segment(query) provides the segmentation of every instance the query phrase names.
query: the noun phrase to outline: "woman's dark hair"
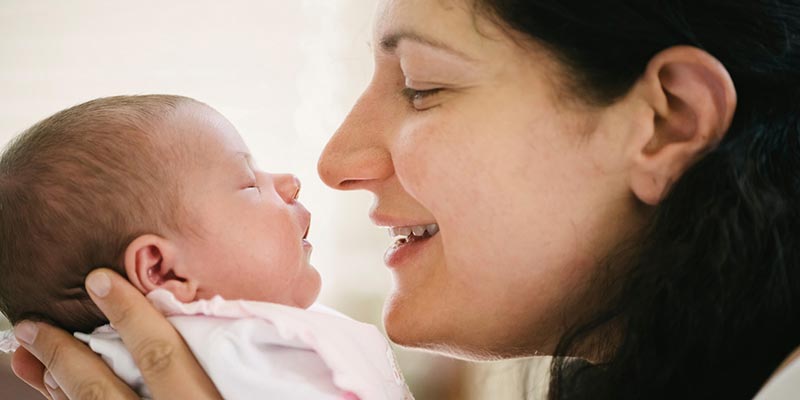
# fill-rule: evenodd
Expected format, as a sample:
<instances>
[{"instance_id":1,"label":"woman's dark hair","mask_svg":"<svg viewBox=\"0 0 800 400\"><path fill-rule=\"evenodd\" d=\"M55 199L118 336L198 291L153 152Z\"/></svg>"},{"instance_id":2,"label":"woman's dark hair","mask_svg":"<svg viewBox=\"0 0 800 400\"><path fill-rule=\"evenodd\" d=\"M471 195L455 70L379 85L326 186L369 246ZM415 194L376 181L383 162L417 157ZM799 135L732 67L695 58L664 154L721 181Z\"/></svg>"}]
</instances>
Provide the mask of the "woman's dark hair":
<instances>
[{"instance_id":1,"label":"woman's dark hair","mask_svg":"<svg viewBox=\"0 0 800 400\"><path fill-rule=\"evenodd\" d=\"M515 30L527 34L551 50L571 74L573 92L590 104L610 104L625 94L644 71L651 58L664 49L681 44L701 48L720 60L730 73L737 91L738 105L732 125L720 145L689 169L657 208L631 262L626 262L623 279L605 310L569 330L561 339L551 368L550 399L750 399L800 341L800 4L797 0L630 0L626 1L512 0L476 0L477 5ZM613 324L618 335L609 356L596 364L573 362L567 357L594 335Z\"/></svg>"}]
</instances>

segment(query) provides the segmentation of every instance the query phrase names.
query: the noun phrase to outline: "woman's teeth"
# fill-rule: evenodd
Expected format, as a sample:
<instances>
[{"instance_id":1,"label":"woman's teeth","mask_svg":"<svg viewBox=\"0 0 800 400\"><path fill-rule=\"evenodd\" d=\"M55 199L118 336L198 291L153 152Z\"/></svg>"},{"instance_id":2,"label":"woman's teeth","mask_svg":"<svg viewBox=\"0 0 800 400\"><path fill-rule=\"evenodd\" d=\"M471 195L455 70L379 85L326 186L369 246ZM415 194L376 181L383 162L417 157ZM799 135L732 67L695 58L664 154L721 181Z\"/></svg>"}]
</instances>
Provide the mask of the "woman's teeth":
<instances>
[{"instance_id":1,"label":"woman's teeth","mask_svg":"<svg viewBox=\"0 0 800 400\"><path fill-rule=\"evenodd\" d=\"M434 224L401 227L395 227L389 228L389 235L393 238L395 245L404 244L416 238L430 237L438 233L439 229L438 224L432 223Z\"/></svg>"}]
</instances>

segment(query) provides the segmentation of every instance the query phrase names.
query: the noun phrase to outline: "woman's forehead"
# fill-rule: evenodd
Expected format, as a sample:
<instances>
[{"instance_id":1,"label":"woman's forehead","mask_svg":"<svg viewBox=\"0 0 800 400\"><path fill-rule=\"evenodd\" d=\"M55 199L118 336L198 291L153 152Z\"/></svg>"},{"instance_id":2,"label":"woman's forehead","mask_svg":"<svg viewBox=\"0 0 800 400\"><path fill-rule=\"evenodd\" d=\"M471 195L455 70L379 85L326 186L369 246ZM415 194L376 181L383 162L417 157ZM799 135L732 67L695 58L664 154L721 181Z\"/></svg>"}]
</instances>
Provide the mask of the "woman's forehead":
<instances>
[{"instance_id":1,"label":"woman's forehead","mask_svg":"<svg viewBox=\"0 0 800 400\"><path fill-rule=\"evenodd\" d=\"M483 16L475 14L471 1L461 0L384 0L379 3L375 20L372 40L375 51L394 50L407 41L442 49L469 59L472 55L479 54L482 47L486 45L488 40L498 40L500 32L498 27Z\"/></svg>"}]
</instances>

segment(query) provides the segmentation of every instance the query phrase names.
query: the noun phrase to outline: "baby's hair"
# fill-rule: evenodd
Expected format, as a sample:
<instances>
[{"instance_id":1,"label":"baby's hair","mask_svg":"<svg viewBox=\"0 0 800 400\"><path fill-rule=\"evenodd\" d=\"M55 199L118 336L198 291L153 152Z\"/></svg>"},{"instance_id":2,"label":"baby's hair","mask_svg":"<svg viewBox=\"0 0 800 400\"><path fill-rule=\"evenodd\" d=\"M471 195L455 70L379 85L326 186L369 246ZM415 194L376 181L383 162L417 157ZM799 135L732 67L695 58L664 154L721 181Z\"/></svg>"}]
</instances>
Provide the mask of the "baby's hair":
<instances>
[{"instance_id":1,"label":"baby's hair","mask_svg":"<svg viewBox=\"0 0 800 400\"><path fill-rule=\"evenodd\" d=\"M124 253L129 243L141 234L176 231L183 214L180 204L181 188L176 161L182 158L180 146L172 146L159 126L184 104L195 101L188 98L168 95L141 95L100 98L66 109L38 123L21 134L7 146L0 160L0 309L13 324L23 319L46 320L70 331L88 331L107 322L84 290L84 279L90 271L99 267L112 268L124 276Z\"/></svg>"}]
</instances>

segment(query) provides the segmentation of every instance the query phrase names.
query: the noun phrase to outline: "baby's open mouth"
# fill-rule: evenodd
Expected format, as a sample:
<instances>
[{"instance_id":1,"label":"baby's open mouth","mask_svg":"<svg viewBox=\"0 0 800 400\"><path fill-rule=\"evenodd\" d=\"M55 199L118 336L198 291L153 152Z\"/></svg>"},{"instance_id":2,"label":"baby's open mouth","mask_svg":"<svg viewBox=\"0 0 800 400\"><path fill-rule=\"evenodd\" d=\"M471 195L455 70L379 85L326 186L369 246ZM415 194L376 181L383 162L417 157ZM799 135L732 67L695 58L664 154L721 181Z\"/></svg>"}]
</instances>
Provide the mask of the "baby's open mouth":
<instances>
[{"instance_id":1,"label":"baby's open mouth","mask_svg":"<svg viewBox=\"0 0 800 400\"><path fill-rule=\"evenodd\" d=\"M434 223L430 224L401 227L389 227L389 236L394 240L394 246L397 247L419 241L425 240L435 235L439 232L438 224Z\"/></svg>"}]
</instances>

